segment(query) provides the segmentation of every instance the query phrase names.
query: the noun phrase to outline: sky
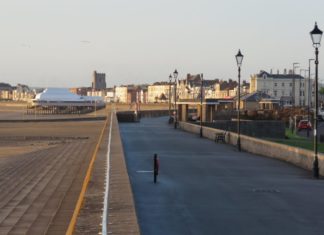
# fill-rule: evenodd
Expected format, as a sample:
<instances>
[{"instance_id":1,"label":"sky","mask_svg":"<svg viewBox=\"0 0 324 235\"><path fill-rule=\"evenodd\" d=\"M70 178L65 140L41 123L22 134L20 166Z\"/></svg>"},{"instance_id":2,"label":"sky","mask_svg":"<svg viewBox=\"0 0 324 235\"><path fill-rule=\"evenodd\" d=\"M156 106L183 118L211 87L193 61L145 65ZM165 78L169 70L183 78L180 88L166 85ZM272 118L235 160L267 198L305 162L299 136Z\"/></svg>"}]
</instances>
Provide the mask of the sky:
<instances>
[{"instance_id":1,"label":"sky","mask_svg":"<svg viewBox=\"0 0 324 235\"><path fill-rule=\"evenodd\" d=\"M187 74L203 73L205 79L237 79L237 68L235 56L239 48L244 56L242 67L242 80L249 80L251 74L257 73L261 70L281 72L286 68L291 70L293 62L299 62L302 69L308 69L308 59L315 57L309 33L313 28L316 20L320 29L324 30L324 0L243 0L92 0L0 0L0 82L6 82L15 85L19 83L40 87L70 87L91 86L92 74L94 70L106 73L107 86L150 83L158 81L168 81L169 74L177 69L182 80ZM319 78L324 74L324 63L320 63L324 51L320 47L319 60Z\"/></svg>"}]
</instances>

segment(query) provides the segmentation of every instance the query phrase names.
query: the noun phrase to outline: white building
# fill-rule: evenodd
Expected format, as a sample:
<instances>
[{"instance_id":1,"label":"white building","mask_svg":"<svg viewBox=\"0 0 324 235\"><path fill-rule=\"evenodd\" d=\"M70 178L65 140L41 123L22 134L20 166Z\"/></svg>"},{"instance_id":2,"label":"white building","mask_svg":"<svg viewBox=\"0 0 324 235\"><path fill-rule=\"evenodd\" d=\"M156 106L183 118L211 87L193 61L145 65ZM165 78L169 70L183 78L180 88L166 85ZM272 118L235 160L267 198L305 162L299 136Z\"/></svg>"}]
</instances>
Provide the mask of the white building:
<instances>
[{"instance_id":1,"label":"white building","mask_svg":"<svg viewBox=\"0 0 324 235\"><path fill-rule=\"evenodd\" d=\"M307 106L309 101L313 103L311 98L312 96L313 85L313 81L305 78L299 75L290 73L278 74L280 73L274 74L268 73L264 71L260 71L260 73L251 76L250 89L250 93L257 91L261 91L275 98L279 98L282 106Z\"/></svg>"},{"instance_id":2,"label":"white building","mask_svg":"<svg viewBox=\"0 0 324 235\"><path fill-rule=\"evenodd\" d=\"M168 102L169 98L170 83L154 83L153 85L149 85L148 88L148 96L147 101L150 103L159 102Z\"/></svg>"},{"instance_id":3,"label":"white building","mask_svg":"<svg viewBox=\"0 0 324 235\"><path fill-rule=\"evenodd\" d=\"M92 96L105 97L106 95L106 91L104 90L95 91L97 90L91 90L93 91L87 91L87 96Z\"/></svg>"},{"instance_id":4,"label":"white building","mask_svg":"<svg viewBox=\"0 0 324 235\"><path fill-rule=\"evenodd\" d=\"M128 87L126 86L120 86L115 88L115 102L120 103L127 103L128 97Z\"/></svg>"},{"instance_id":5,"label":"white building","mask_svg":"<svg viewBox=\"0 0 324 235\"><path fill-rule=\"evenodd\" d=\"M15 101L29 101L35 97L35 93L26 85L21 84L17 84L16 89L13 90L12 95L12 99Z\"/></svg>"},{"instance_id":6,"label":"white building","mask_svg":"<svg viewBox=\"0 0 324 235\"><path fill-rule=\"evenodd\" d=\"M32 100L32 106L46 107L50 106L61 107L86 107L95 106L98 108L103 107L106 105L105 104L102 97L94 96L80 96L70 92L68 89L64 88L47 88L41 93L37 94L35 98L33 99Z\"/></svg>"}]
</instances>

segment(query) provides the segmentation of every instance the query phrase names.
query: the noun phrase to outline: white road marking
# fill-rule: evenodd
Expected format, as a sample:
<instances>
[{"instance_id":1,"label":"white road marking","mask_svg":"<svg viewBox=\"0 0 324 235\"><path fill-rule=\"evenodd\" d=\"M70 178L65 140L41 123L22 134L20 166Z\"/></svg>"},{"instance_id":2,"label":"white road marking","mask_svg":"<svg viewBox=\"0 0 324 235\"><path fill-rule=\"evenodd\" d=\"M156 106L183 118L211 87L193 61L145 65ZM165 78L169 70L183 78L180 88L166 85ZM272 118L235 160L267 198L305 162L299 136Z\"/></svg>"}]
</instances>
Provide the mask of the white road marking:
<instances>
[{"instance_id":1,"label":"white road marking","mask_svg":"<svg viewBox=\"0 0 324 235\"><path fill-rule=\"evenodd\" d=\"M139 170L135 172L140 173L152 173L154 171L150 170L152 171L144 170Z\"/></svg>"}]
</instances>

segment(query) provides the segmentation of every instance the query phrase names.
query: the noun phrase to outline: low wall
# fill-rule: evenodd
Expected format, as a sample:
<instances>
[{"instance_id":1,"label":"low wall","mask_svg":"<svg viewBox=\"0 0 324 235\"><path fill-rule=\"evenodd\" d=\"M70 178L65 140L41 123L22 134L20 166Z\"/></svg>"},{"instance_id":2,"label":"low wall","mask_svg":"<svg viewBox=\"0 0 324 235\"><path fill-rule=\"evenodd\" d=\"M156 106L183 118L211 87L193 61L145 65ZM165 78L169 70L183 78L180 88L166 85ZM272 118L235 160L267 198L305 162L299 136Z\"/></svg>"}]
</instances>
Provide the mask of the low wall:
<instances>
[{"instance_id":1,"label":"low wall","mask_svg":"<svg viewBox=\"0 0 324 235\"><path fill-rule=\"evenodd\" d=\"M167 116L169 115L169 111L167 110L143 110L139 111L139 112L137 116L136 116L134 111L123 111L117 112L117 117L119 122L135 122L140 121L140 118L149 117L156 117Z\"/></svg>"},{"instance_id":2,"label":"low wall","mask_svg":"<svg viewBox=\"0 0 324 235\"><path fill-rule=\"evenodd\" d=\"M285 145L242 135L241 136L241 149L248 152L269 157L274 158L291 163L307 170L312 170L313 164L314 153L312 151L306 150L299 148ZM200 126L184 122L179 122L179 127L184 130L188 132L199 134L200 132ZM207 127L203 127L203 137L213 140L215 139L215 134L224 132L223 130ZM232 145L237 145L237 134L232 132L227 132L225 139L227 144L228 143ZM318 155L319 161L320 175L324 176L324 157L323 153Z\"/></svg>"},{"instance_id":3,"label":"low wall","mask_svg":"<svg viewBox=\"0 0 324 235\"><path fill-rule=\"evenodd\" d=\"M241 133L244 135L260 138L284 138L285 136L285 124L283 121L263 120L242 120L240 121ZM216 120L215 122L209 123L203 123L203 125L209 127L218 129L225 130L232 132L237 132L237 121L233 120L234 121L228 120Z\"/></svg>"},{"instance_id":4,"label":"low wall","mask_svg":"<svg viewBox=\"0 0 324 235\"><path fill-rule=\"evenodd\" d=\"M109 186L108 213L109 211L107 234L131 234L135 235L140 234L140 230L137 218L134 200L129 177L127 169L126 164L118 123L115 116L112 121L111 144L110 159Z\"/></svg>"},{"instance_id":5,"label":"low wall","mask_svg":"<svg viewBox=\"0 0 324 235\"><path fill-rule=\"evenodd\" d=\"M169 116L169 110L141 110L139 113L139 114L141 118L144 117L154 117Z\"/></svg>"}]
</instances>

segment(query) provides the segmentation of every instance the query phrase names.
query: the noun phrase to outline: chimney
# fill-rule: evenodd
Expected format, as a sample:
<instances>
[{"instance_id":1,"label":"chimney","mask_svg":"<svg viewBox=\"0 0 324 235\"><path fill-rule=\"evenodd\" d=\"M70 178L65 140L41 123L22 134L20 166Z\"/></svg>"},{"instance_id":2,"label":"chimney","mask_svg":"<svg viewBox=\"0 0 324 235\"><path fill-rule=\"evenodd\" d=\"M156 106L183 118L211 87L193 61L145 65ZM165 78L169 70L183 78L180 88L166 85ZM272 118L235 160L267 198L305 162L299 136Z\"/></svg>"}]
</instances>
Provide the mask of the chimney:
<instances>
[{"instance_id":1,"label":"chimney","mask_svg":"<svg viewBox=\"0 0 324 235\"><path fill-rule=\"evenodd\" d=\"M277 73L279 76L279 69L277 69Z\"/></svg>"},{"instance_id":2,"label":"chimney","mask_svg":"<svg viewBox=\"0 0 324 235\"><path fill-rule=\"evenodd\" d=\"M270 71L270 74L274 73L273 72L272 68Z\"/></svg>"},{"instance_id":3,"label":"chimney","mask_svg":"<svg viewBox=\"0 0 324 235\"><path fill-rule=\"evenodd\" d=\"M288 74L287 73L287 69L285 67L284 71L284 75Z\"/></svg>"}]
</instances>

